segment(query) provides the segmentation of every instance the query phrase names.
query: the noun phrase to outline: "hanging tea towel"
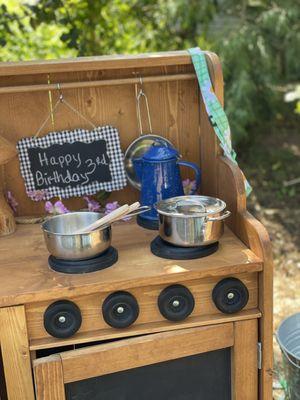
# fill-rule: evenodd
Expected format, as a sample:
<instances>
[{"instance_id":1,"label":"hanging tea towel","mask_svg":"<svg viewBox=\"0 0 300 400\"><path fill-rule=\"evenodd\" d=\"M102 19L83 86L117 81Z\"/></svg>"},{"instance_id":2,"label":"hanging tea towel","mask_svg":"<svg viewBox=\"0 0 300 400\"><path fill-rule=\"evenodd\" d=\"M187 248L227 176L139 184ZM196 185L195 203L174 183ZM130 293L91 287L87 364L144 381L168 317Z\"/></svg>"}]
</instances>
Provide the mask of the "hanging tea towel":
<instances>
[{"instance_id":1,"label":"hanging tea towel","mask_svg":"<svg viewBox=\"0 0 300 400\"><path fill-rule=\"evenodd\" d=\"M191 56L204 102L207 113L216 134L220 141L220 144L226 156L232 161L237 164L235 151L232 148L230 127L228 119L223 108L213 90L204 53L199 47L187 50ZM252 189L245 177L245 187L246 195L248 196L252 190Z\"/></svg>"}]
</instances>

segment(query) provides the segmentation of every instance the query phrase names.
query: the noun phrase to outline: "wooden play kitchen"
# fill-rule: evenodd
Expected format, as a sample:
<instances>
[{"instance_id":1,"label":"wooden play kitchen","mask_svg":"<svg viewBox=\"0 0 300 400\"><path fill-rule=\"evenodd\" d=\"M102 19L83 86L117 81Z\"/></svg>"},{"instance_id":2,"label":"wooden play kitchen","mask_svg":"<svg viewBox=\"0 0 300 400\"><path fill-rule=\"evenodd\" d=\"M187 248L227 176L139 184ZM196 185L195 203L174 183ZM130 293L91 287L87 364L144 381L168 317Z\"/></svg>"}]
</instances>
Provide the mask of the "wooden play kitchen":
<instances>
[{"instance_id":1,"label":"wooden play kitchen","mask_svg":"<svg viewBox=\"0 0 300 400\"><path fill-rule=\"evenodd\" d=\"M244 178L238 166L224 155L205 108L189 53L184 51L132 56L109 56L50 61L0 64L0 110L1 120L0 233L0 343L1 347L0 386L0 400L120 400L181 399L230 400L271 400L272 393L272 261L270 240L264 227L247 211ZM162 136L177 149L182 158L201 167L202 177L198 194L220 198L231 213L224 221L225 229L217 244L207 253L186 259L179 254L172 257L156 256L158 231L138 225L135 220L113 224L110 266L92 272L74 273L75 260L54 261L57 268L72 268L66 274L52 268L40 224L15 224L15 218L4 197L7 191L13 193L18 203L18 217L24 220L44 214L43 201L33 201L27 196L23 179L26 168L20 173L20 160L13 150L20 141L27 146L58 97L62 97L96 126L105 127L106 131L96 128L97 135L107 134L115 138L118 130L123 153L141 135L137 121L135 85L141 85L141 76L151 115L151 130L144 133ZM70 131L74 137L89 137L87 122L67 107L61 106L49 119L48 131ZM223 105L223 81L220 61L215 54L206 51L205 55L216 96ZM139 200L139 191L130 184L119 190L113 190L109 200L129 205ZM75 211L84 207L80 195L81 185L65 202L68 208ZM143 126L147 126L147 111L144 103L140 114ZM49 183L46 168L41 179L45 185ZM102 167L109 158L103 149ZM64 184L59 189L65 194L70 189ZM36 140L43 140L47 125ZM93 155L94 146L87 146L86 151ZM114 185L124 185L122 175ZM55 145L55 132L50 140ZM87 267L91 258L82 263ZM188 169L181 171L186 178ZM78 126L82 128L81 132L74 131ZM82 170L81 177L87 178Z\"/></svg>"}]
</instances>

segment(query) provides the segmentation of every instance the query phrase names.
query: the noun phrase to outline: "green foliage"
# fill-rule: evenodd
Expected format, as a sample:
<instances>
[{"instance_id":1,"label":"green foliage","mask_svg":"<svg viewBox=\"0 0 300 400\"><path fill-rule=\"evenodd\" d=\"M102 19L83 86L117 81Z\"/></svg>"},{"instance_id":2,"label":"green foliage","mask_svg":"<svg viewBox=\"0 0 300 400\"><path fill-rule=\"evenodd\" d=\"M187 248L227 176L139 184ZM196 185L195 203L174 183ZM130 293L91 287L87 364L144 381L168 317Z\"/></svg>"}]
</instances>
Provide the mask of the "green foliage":
<instances>
[{"instance_id":1,"label":"green foliage","mask_svg":"<svg viewBox=\"0 0 300 400\"><path fill-rule=\"evenodd\" d=\"M270 135L262 135L256 139L256 143L249 144L247 151L240 153L239 165L245 173L251 184L257 188L256 195L258 202L262 207L269 208L271 203L273 208L280 208L284 206L284 202L288 201L290 208L299 209L300 185L296 184L289 186L285 185L285 182L298 178L300 174L299 151L297 145L297 133L292 129L285 128L280 130L277 126Z\"/></svg>"},{"instance_id":2,"label":"green foliage","mask_svg":"<svg viewBox=\"0 0 300 400\"><path fill-rule=\"evenodd\" d=\"M283 93L279 89L290 83L300 81L297 52L300 46L300 8L294 0L189 0L87 0L27 0L21 3L16 0L0 1L0 45L0 57L2 61L37 58L49 58L74 55L85 56L120 53L131 53L182 49L198 45L204 49L212 49L222 57L225 82L225 104L235 141L240 142L250 138L253 132L262 131L266 123L275 122L278 117L287 118L295 105L284 106Z\"/></svg>"},{"instance_id":3,"label":"green foliage","mask_svg":"<svg viewBox=\"0 0 300 400\"><path fill-rule=\"evenodd\" d=\"M275 89L280 85L284 85L300 78L297 58L295 54L300 45L300 9L295 2L287 0L277 0L275 1L245 1L243 5L229 13L235 22L234 29L225 30L226 39L221 42L221 46L216 45L222 57L224 64L224 72L226 87L225 91L228 114L236 140L240 140L248 136L250 130L264 128L265 122L274 121L276 116L284 112L291 111L292 107L288 110L283 104L283 93ZM226 1L225 7L232 1Z\"/></svg>"},{"instance_id":4,"label":"green foliage","mask_svg":"<svg viewBox=\"0 0 300 400\"><path fill-rule=\"evenodd\" d=\"M62 56L69 57L76 56L76 51L72 49L68 49L64 42L62 42L60 38L65 28L52 24L42 24L34 26L30 24L31 17L26 8L19 5L20 2L16 0L0 0L0 61L15 61L35 59L46 59L57 58Z\"/></svg>"}]
</instances>

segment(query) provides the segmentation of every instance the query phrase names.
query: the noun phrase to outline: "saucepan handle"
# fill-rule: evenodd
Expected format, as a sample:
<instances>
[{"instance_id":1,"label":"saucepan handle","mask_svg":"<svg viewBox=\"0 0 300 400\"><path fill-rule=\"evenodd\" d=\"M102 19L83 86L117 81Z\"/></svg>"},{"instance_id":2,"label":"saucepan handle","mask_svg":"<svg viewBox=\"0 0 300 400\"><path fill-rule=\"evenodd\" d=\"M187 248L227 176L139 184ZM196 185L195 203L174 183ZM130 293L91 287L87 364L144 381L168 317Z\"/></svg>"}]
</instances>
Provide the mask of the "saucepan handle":
<instances>
[{"instance_id":1,"label":"saucepan handle","mask_svg":"<svg viewBox=\"0 0 300 400\"><path fill-rule=\"evenodd\" d=\"M209 217L208 215L207 220L208 221L218 221L223 220L225 219L231 215L231 212L228 210L226 211L222 214L220 216L214 217Z\"/></svg>"},{"instance_id":2,"label":"saucepan handle","mask_svg":"<svg viewBox=\"0 0 300 400\"><path fill-rule=\"evenodd\" d=\"M195 189L192 190L190 194L195 194L199 187L201 183L201 170L197 164L192 162L184 161L180 160L176 163L179 165L188 167L193 169L195 173L195 178L196 182Z\"/></svg>"}]
</instances>

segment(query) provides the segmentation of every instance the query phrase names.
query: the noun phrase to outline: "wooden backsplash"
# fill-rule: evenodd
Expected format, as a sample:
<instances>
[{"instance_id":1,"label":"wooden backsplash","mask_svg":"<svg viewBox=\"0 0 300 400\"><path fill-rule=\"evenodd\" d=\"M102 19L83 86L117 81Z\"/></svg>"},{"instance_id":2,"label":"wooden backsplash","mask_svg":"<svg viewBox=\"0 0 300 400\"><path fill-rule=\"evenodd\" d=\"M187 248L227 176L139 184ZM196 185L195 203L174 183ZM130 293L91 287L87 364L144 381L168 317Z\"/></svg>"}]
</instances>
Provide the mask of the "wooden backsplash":
<instances>
[{"instance_id":1,"label":"wooden backsplash","mask_svg":"<svg viewBox=\"0 0 300 400\"><path fill-rule=\"evenodd\" d=\"M143 88L148 98L153 130L153 133L166 137L178 148L184 159L198 163L203 168L203 180L202 191L209 195L216 192L214 177L214 160L218 151L216 139L207 117L199 91L196 78L192 80L183 80L164 82L151 82L143 84ZM105 64L102 57L94 58L82 67L81 60L74 60L72 69L72 61L53 64L46 61L29 65L25 63L13 64L8 69L6 64L0 64L0 87L54 83L76 82L107 79L130 78L137 76L147 76L186 73L194 72L193 67L186 52L174 52L169 55L159 53L165 57L164 67L159 57L139 56L135 61L126 63L126 56L120 64L117 59L111 57L111 67ZM63 90L64 98L96 125L113 125L119 130L122 148L124 152L128 145L140 135L136 112L135 88L133 84L70 89ZM0 134L15 144L23 137L33 136L50 112L49 91L30 92L22 93L0 94ZM23 180L20 174L18 158L5 166L4 175L4 185L6 190L11 190L19 204L18 215L35 215L44 214L43 202L33 202L26 194ZM89 129L89 125L62 104L54 116L53 125L50 120L40 135L44 135L54 130L70 129L78 127ZM223 89L222 74L216 56L211 53L207 53L211 75L216 92L222 102ZM109 199L118 201L122 203L132 201L138 198L140 192L128 186L124 190L112 193ZM71 210L84 206L82 200L74 198L64 201ZM146 112L142 106L144 133L149 133ZM52 91L52 99L53 105L59 96L58 91Z\"/></svg>"}]
</instances>

